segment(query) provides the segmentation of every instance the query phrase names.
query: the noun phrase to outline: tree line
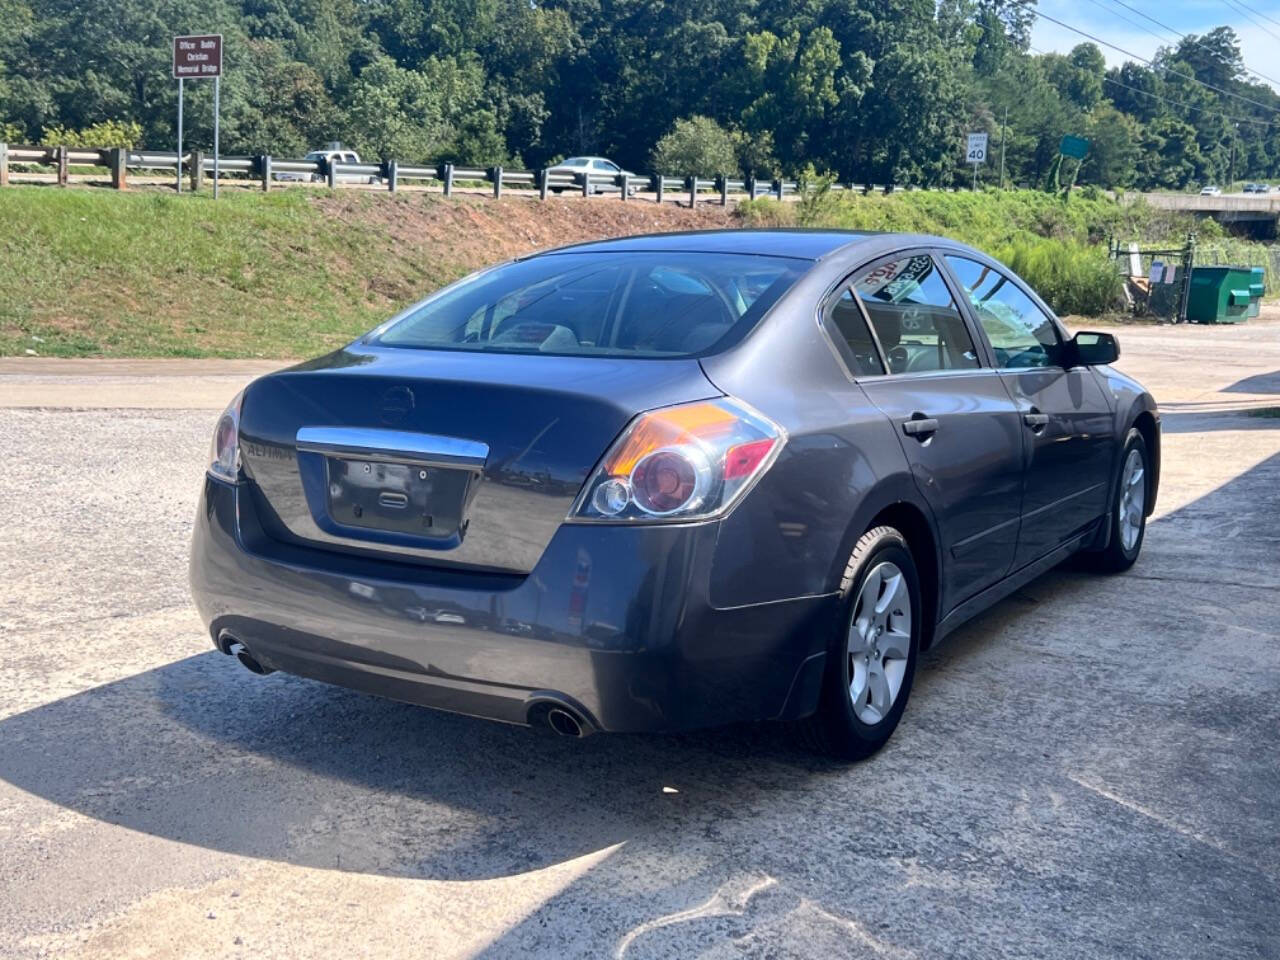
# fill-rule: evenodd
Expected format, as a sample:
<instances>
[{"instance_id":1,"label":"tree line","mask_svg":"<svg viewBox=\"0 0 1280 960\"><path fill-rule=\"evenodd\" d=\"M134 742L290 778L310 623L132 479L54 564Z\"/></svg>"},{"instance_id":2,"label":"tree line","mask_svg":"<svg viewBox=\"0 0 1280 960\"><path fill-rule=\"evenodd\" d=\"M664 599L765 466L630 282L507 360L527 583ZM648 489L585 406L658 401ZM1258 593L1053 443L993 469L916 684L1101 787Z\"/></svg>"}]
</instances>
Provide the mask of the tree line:
<instances>
[{"instance_id":1,"label":"tree line","mask_svg":"<svg viewBox=\"0 0 1280 960\"><path fill-rule=\"evenodd\" d=\"M0 140L43 143L109 137L114 144L172 148L177 90L169 72L173 34L223 33L222 138L223 152L295 156L337 139L371 158L537 167L575 153L605 154L636 172L753 174L759 177L825 175L851 180L945 186L970 181L962 150L966 132L988 131L992 143L983 181L996 179L1003 137L1007 181L1034 187L1069 182L1115 188L1179 188L1215 180L1280 177L1280 95L1245 71L1237 36L1225 26L1161 49L1150 66L1131 62L1109 70L1098 46L1084 42L1065 55L1035 53L1029 43L1034 8L1015 0L394 0L0 0ZM189 83L186 107L187 144L208 147L212 138L211 83ZM1064 134L1088 137L1092 148L1082 164L1058 157Z\"/></svg>"}]
</instances>

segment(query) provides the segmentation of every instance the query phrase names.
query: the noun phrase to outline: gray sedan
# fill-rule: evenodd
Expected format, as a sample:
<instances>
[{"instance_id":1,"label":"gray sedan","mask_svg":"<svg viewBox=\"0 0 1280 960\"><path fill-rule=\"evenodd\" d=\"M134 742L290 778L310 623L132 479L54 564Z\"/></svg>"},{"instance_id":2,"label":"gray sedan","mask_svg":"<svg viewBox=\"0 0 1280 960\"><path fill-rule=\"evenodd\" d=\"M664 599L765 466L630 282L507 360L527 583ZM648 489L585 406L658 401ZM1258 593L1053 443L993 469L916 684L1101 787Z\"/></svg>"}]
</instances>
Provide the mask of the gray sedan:
<instances>
[{"instance_id":1,"label":"gray sedan","mask_svg":"<svg viewBox=\"0 0 1280 960\"><path fill-rule=\"evenodd\" d=\"M254 381L218 422L192 548L191 585L214 644L257 674L278 669L420 704L580 736L597 731L661 731L756 719L792 723L808 744L841 758L863 758L887 741L907 704L920 652L1033 578L1074 555L1099 572L1120 573L1137 560L1158 489L1160 421L1152 396L1110 366L1119 349L1108 333L1069 333L1028 286L991 257L940 237L809 231L723 231L628 238L560 249L485 270L436 293L340 351Z\"/></svg>"}]
</instances>

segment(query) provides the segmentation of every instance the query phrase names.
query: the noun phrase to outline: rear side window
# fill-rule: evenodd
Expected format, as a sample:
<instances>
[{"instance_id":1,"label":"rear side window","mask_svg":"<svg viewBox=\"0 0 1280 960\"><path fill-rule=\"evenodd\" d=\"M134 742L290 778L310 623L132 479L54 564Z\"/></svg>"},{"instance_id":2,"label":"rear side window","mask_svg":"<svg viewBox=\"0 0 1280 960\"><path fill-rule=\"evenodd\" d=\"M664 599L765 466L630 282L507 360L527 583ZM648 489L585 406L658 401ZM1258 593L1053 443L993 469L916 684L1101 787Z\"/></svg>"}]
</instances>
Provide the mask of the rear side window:
<instances>
[{"instance_id":1,"label":"rear side window","mask_svg":"<svg viewBox=\"0 0 1280 960\"><path fill-rule=\"evenodd\" d=\"M677 252L619 252L550 254L506 265L462 281L432 297L374 335L375 342L395 346L472 351L644 357L681 357L705 355L742 338L811 265L809 261L763 255Z\"/></svg>"},{"instance_id":2,"label":"rear side window","mask_svg":"<svg viewBox=\"0 0 1280 960\"><path fill-rule=\"evenodd\" d=\"M915 254L881 262L854 279L852 287L865 309L893 375L979 367L977 352L963 319L932 257L926 254Z\"/></svg>"},{"instance_id":3,"label":"rear side window","mask_svg":"<svg viewBox=\"0 0 1280 960\"><path fill-rule=\"evenodd\" d=\"M851 290L845 289L832 306L830 314L832 323L841 340L848 347L845 357L857 375L883 375L885 370L865 319Z\"/></svg>"},{"instance_id":4,"label":"rear side window","mask_svg":"<svg viewBox=\"0 0 1280 960\"><path fill-rule=\"evenodd\" d=\"M1057 329L1050 317L1042 311L1020 287L1001 272L984 264L962 257L948 256L947 261L962 286L993 349L997 366L1004 368L1022 368L1050 366L1059 363L1060 341Z\"/></svg>"}]
</instances>

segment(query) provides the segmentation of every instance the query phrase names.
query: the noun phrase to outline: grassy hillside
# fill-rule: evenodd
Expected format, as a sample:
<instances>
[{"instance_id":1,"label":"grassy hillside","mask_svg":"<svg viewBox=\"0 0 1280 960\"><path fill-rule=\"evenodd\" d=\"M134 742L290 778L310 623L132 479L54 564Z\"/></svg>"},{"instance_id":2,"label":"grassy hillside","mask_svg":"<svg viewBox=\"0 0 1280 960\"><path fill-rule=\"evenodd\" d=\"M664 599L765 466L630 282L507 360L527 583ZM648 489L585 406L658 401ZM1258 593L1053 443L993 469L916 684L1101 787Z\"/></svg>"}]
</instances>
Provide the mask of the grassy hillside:
<instances>
[{"instance_id":1,"label":"grassy hillside","mask_svg":"<svg viewBox=\"0 0 1280 960\"><path fill-rule=\"evenodd\" d=\"M339 346L435 288L482 265L539 248L614 235L724 224L728 215L716 207L692 212L649 204L556 200L542 204L521 198L444 197L421 194L384 195L349 191L329 195L299 190L260 194L227 190L215 204L210 196L16 187L0 192L0 354L147 356L308 356Z\"/></svg>"},{"instance_id":2,"label":"grassy hillside","mask_svg":"<svg viewBox=\"0 0 1280 960\"><path fill-rule=\"evenodd\" d=\"M911 193L868 197L831 193L796 203L759 200L728 211L709 205L695 212L669 205L563 198L541 203L518 197L481 197L284 190L266 195L228 190L216 204L208 194L179 197L165 193L23 187L0 191L0 354L143 356L307 356L339 346L421 296L476 267L539 248L608 236L714 226L803 225L940 233L975 244L1021 271L1063 313L1098 314L1114 302L1117 280L1105 257L1104 235L1165 240L1190 226L1136 205L1123 207L1103 197L1075 197L1068 203L1039 192Z\"/></svg>"}]
</instances>

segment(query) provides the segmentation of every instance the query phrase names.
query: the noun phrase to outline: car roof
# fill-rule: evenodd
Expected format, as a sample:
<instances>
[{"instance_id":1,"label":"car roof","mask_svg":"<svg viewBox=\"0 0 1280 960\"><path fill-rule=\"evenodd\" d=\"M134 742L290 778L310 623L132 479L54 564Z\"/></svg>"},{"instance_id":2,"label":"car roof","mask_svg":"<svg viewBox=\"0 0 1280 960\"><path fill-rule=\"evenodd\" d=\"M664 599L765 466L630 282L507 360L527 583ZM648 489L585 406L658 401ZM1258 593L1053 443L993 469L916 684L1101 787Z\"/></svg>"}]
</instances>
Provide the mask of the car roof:
<instances>
[{"instance_id":1,"label":"car roof","mask_svg":"<svg viewBox=\"0 0 1280 960\"><path fill-rule=\"evenodd\" d=\"M648 234L577 244L544 251L533 256L574 253L619 252L698 252L762 255L812 260L821 260L838 251L867 244L872 240L880 241L872 245L880 252L888 252L892 248L937 245L955 248L963 246L945 238L913 234L825 229L783 228L729 229Z\"/></svg>"}]
</instances>

